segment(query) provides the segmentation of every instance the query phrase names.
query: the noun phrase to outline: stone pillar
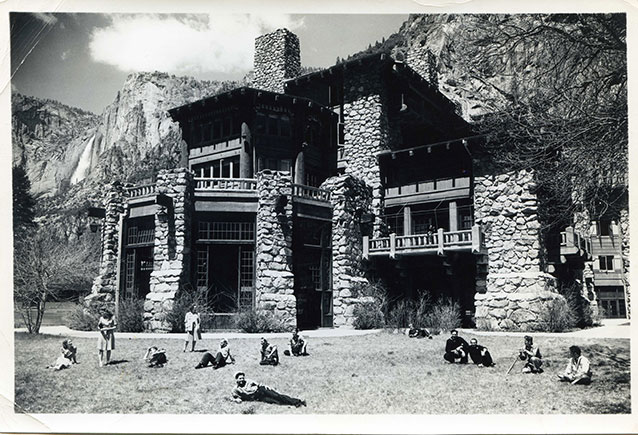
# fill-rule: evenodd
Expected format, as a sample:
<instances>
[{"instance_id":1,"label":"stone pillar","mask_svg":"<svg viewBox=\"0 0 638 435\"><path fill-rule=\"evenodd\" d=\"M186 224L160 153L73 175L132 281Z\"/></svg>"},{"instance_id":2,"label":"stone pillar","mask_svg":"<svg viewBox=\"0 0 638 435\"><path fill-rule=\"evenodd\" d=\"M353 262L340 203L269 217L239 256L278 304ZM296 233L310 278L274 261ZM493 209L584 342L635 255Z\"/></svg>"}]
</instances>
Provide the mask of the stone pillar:
<instances>
[{"instance_id":1,"label":"stone pillar","mask_svg":"<svg viewBox=\"0 0 638 435\"><path fill-rule=\"evenodd\" d=\"M409 206L405 206L403 210L403 234L406 235L411 235L412 233L412 226L411 207Z\"/></svg>"},{"instance_id":2,"label":"stone pillar","mask_svg":"<svg viewBox=\"0 0 638 435\"><path fill-rule=\"evenodd\" d=\"M159 207L155 215L155 237L153 267L150 278L150 291L147 295L144 307L144 326L146 331L159 332L170 332L171 326L166 319L166 314L172 309L175 298L184 285L190 282L190 268L191 226L194 198L194 187L193 174L185 168L171 170L163 170L158 174L156 186L158 195L163 194L172 199L171 207Z\"/></svg>"},{"instance_id":3,"label":"stone pillar","mask_svg":"<svg viewBox=\"0 0 638 435\"><path fill-rule=\"evenodd\" d=\"M85 297L84 304L89 310L95 313L105 309L115 313L116 294L119 290L117 286L118 260L118 252L121 246L120 233L120 215L125 212L126 208L125 202L126 200L124 187L118 181L106 186L107 196L104 219L102 226L101 246L102 250L99 275L94 279L91 294Z\"/></svg>"},{"instance_id":4,"label":"stone pillar","mask_svg":"<svg viewBox=\"0 0 638 435\"><path fill-rule=\"evenodd\" d=\"M367 282L365 277L366 267L362 258L363 250L363 235L360 223L361 215L370 211L372 202L372 192L369 186L360 180L351 176L346 175L327 179L320 188L331 191L330 201L333 207L332 230L332 275L334 326L351 326L353 322L354 307L363 300L352 291L353 284Z\"/></svg>"},{"instance_id":5,"label":"stone pillar","mask_svg":"<svg viewBox=\"0 0 638 435\"><path fill-rule=\"evenodd\" d=\"M292 186L289 172L280 172L265 170L257 174L258 209L257 214L256 261L256 278L255 299L257 308L271 311L276 315L292 326L296 325L296 299L294 295L294 282L292 254L292 228L293 222L292 197Z\"/></svg>"},{"instance_id":6,"label":"stone pillar","mask_svg":"<svg viewBox=\"0 0 638 435\"><path fill-rule=\"evenodd\" d=\"M391 134L387 111L387 89L382 82L383 73L373 66L352 67L344 71L344 151L348 161L345 173L361 179L372 188L373 197L372 204L372 212L375 217L375 233L379 233L382 223L383 204L384 198L382 188L379 163L377 156L379 152L390 149Z\"/></svg>"},{"instance_id":7,"label":"stone pillar","mask_svg":"<svg viewBox=\"0 0 638 435\"><path fill-rule=\"evenodd\" d=\"M255 41L254 68L254 74L252 85L255 88L273 92L283 93L285 80L297 77L300 73L301 68L299 42L298 37L287 29L279 29L274 32L258 37Z\"/></svg>"},{"instance_id":8,"label":"stone pillar","mask_svg":"<svg viewBox=\"0 0 638 435\"><path fill-rule=\"evenodd\" d=\"M542 270L541 259L540 228L538 213L538 199L534 192L535 186L533 172L525 170L507 172L496 175L494 166L487 169L478 167L475 172L474 205L477 224L481 225L485 236L485 247L487 251L487 280L484 293L476 292L475 299L477 327L484 329L509 330L528 330L538 328L540 316L547 302L562 297L556 291L555 278Z\"/></svg>"}]
</instances>

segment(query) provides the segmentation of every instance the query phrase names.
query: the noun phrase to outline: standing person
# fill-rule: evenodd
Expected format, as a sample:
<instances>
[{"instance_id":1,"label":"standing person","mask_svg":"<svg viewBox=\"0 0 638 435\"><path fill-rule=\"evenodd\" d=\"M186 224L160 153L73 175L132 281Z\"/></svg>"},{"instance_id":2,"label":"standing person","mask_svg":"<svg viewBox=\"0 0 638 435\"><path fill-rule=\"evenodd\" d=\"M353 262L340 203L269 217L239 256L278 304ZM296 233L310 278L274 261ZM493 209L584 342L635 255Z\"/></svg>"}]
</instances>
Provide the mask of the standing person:
<instances>
[{"instance_id":1,"label":"standing person","mask_svg":"<svg viewBox=\"0 0 638 435\"><path fill-rule=\"evenodd\" d=\"M277 392L269 387L250 380L245 380L245 375L242 371L235 373L236 385L232 391L233 400L239 403L243 401L260 401L269 403L294 406L298 407L302 406L306 406L306 401L302 399L294 398Z\"/></svg>"},{"instance_id":2,"label":"standing person","mask_svg":"<svg viewBox=\"0 0 638 435\"><path fill-rule=\"evenodd\" d=\"M207 366L210 362L215 370L229 364L234 364L235 360L230 351L230 347L228 343L228 340L224 338L221 341L218 349L215 356L208 352L204 354L201 360L194 368L199 369Z\"/></svg>"},{"instance_id":3,"label":"standing person","mask_svg":"<svg viewBox=\"0 0 638 435\"><path fill-rule=\"evenodd\" d=\"M275 366L279 364L278 350L276 345L271 345L266 339L262 337L261 339L260 352L260 365L271 365Z\"/></svg>"},{"instance_id":4,"label":"standing person","mask_svg":"<svg viewBox=\"0 0 638 435\"><path fill-rule=\"evenodd\" d=\"M454 329L455 330L450 331L451 336L447 341L445 350L444 359L450 363L454 363L458 359L461 364L467 364L468 360L468 343L462 338L458 336L458 331Z\"/></svg>"},{"instance_id":5,"label":"standing person","mask_svg":"<svg viewBox=\"0 0 638 435\"><path fill-rule=\"evenodd\" d=\"M309 355L307 351L307 342L299 333L298 327L297 329L296 327L292 334L293 334L291 339L289 342L289 349L285 350L284 354L288 356L292 355L295 356L305 356Z\"/></svg>"},{"instance_id":6,"label":"standing person","mask_svg":"<svg viewBox=\"0 0 638 435\"><path fill-rule=\"evenodd\" d=\"M77 348L73 344L70 339L62 341L61 355L57 359L53 365L46 367L48 368L52 368L55 370L59 370L71 367L72 364L78 364L76 357L77 352Z\"/></svg>"},{"instance_id":7,"label":"standing person","mask_svg":"<svg viewBox=\"0 0 638 435\"><path fill-rule=\"evenodd\" d=\"M98 340L99 362L99 366L107 365L110 363L111 351L115 349L115 340L114 331L117 325L116 324L113 315L110 311L106 310L100 318L97 326L99 331Z\"/></svg>"},{"instance_id":8,"label":"standing person","mask_svg":"<svg viewBox=\"0 0 638 435\"><path fill-rule=\"evenodd\" d=\"M487 348L478 344L477 338L472 338L469 345L468 352L474 364L478 365L480 367L489 367L494 365L492 358Z\"/></svg>"},{"instance_id":9,"label":"standing person","mask_svg":"<svg viewBox=\"0 0 638 435\"><path fill-rule=\"evenodd\" d=\"M519 358L526 361L526 363L522 370L523 373L541 373L544 371L541 367L543 363L542 360L542 356L539 347L533 344L533 338L530 336L524 336L524 347L519 352Z\"/></svg>"},{"instance_id":10,"label":"standing person","mask_svg":"<svg viewBox=\"0 0 638 435\"><path fill-rule=\"evenodd\" d=\"M567 366L563 374L558 375L560 381L567 382L571 382L572 385L579 384L587 384L591 383L592 374L589 360L585 357L581 355L581 349L577 346L574 345L569 347L570 357Z\"/></svg>"},{"instance_id":11,"label":"standing person","mask_svg":"<svg viewBox=\"0 0 638 435\"><path fill-rule=\"evenodd\" d=\"M183 352L185 352L190 343L192 353L195 349L197 339L201 339L201 321L199 313L197 311L197 305L192 305L189 309L185 316L184 322L186 335Z\"/></svg>"}]
</instances>

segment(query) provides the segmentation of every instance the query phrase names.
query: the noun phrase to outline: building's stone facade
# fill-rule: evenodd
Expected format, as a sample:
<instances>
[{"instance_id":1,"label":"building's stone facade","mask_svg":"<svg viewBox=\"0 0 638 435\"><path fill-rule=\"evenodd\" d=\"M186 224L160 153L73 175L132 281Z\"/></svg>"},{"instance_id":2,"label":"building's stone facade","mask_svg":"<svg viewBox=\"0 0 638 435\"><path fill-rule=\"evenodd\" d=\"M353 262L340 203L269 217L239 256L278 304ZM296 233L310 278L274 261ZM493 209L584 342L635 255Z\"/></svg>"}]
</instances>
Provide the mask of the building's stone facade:
<instances>
[{"instance_id":1,"label":"building's stone facade","mask_svg":"<svg viewBox=\"0 0 638 435\"><path fill-rule=\"evenodd\" d=\"M290 173L265 170L257 174L258 207L257 216L255 299L257 308L271 311L287 323L294 325L296 321L296 300L294 294L294 282L292 252L292 232L293 228L292 187Z\"/></svg>"},{"instance_id":2,"label":"building's stone facade","mask_svg":"<svg viewBox=\"0 0 638 435\"><path fill-rule=\"evenodd\" d=\"M285 80L297 77L300 73L301 64L300 59L299 39L296 35L286 29L279 29L275 32L258 37L255 41L254 74L252 85L254 88L283 93Z\"/></svg>"},{"instance_id":3,"label":"building's stone facade","mask_svg":"<svg viewBox=\"0 0 638 435\"><path fill-rule=\"evenodd\" d=\"M631 318L631 297L629 277L630 271L630 229L629 210L625 208L621 210L618 226L619 226L621 239L621 250L622 262L625 290L625 300L627 313L627 317Z\"/></svg>"},{"instance_id":4,"label":"building's stone facade","mask_svg":"<svg viewBox=\"0 0 638 435\"><path fill-rule=\"evenodd\" d=\"M376 70L379 66L373 66L365 70L361 67L348 70L344 73L344 116L345 120L344 135L345 141L344 148L347 161L346 173L354 176L362 180L373 189L372 211L375 217L375 229L379 229L382 223L381 218L383 207L383 195L380 171L378 159L378 153L389 149L391 144L390 125L387 110L387 90L379 78L381 73Z\"/></svg>"},{"instance_id":5,"label":"building's stone facade","mask_svg":"<svg viewBox=\"0 0 638 435\"><path fill-rule=\"evenodd\" d=\"M164 194L172 200L172 207L159 207L155 215L155 238L153 256L153 268L150 279L150 291L146 296L144 307L144 320L145 330L156 332L170 332L171 326L167 319L167 314L171 311L175 299L180 290L189 282L191 234L191 219L193 208L193 173L184 168L179 168L172 170L164 170L159 173L156 185L158 194Z\"/></svg>"},{"instance_id":6,"label":"building's stone facade","mask_svg":"<svg viewBox=\"0 0 638 435\"><path fill-rule=\"evenodd\" d=\"M538 328L541 319L539 315L544 311L546 303L561 296L556 292L555 278L543 270L541 259L540 224L538 214L538 198L534 192L535 186L533 171L521 170L498 174L478 172L475 176L474 201L476 223L482 226L485 235L484 244L487 254L487 279L485 293L477 292L475 296L476 320L478 328L510 330L528 330Z\"/></svg>"},{"instance_id":7,"label":"building's stone facade","mask_svg":"<svg viewBox=\"0 0 638 435\"><path fill-rule=\"evenodd\" d=\"M117 295L118 253L121 244L120 235L120 218L125 211L125 188L119 181L106 186L107 196L104 221L102 223L102 252L99 275L94 280L91 293L85 298L84 303L89 310L96 313L106 309L114 313L116 308Z\"/></svg>"},{"instance_id":8,"label":"building's stone facade","mask_svg":"<svg viewBox=\"0 0 638 435\"><path fill-rule=\"evenodd\" d=\"M363 249L362 242L363 238L362 227L360 222L363 214L371 211L372 195L370 187L358 179L351 176L331 177L323 183L321 187L331 192L331 202L333 207L332 228L332 255L334 326L351 326L354 319L354 307L362 300L353 289L357 283L366 283L366 266L362 257Z\"/></svg>"},{"instance_id":9,"label":"building's stone facade","mask_svg":"<svg viewBox=\"0 0 638 435\"><path fill-rule=\"evenodd\" d=\"M415 39L409 42L409 44L406 56L405 61L410 67L433 86L438 88L438 82L437 61L436 57L428 47L424 38L420 40Z\"/></svg>"}]
</instances>

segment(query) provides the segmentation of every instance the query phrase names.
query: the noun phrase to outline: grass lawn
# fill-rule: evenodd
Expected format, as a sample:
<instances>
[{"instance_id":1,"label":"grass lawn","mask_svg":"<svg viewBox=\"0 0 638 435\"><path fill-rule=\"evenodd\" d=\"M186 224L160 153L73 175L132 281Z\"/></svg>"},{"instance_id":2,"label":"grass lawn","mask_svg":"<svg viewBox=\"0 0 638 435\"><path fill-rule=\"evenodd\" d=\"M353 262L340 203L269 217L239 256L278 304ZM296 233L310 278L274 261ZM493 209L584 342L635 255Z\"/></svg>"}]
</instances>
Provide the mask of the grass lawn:
<instances>
[{"instance_id":1,"label":"grass lawn","mask_svg":"<svg viewBox=\"0 0 638 435\"><path fill-rule=\"evenodd\" d=\"M182 413L307 414L406 413L429 414L544 413L574 414L630 413L630 364L629 339L535 338L545 358L545 372L539 375L521 374L522 362L518 363L509 375L505 374L522 342L521 337L479 336L478 341L489 348L497 365L492 368L479 368L473 365L446 364L442 357L446 334L431 339L410 339L402 335L383 333L365 336L310 339L309 357L283 357L285 339L272 339L280 348L281 366L259 366L257 358L258 338L230 340L237 364L218 369L194 369L202 353L181 353L182 341L168 338L148 339L117 339L112 359L116 364L101 368L97 366L96 339L75 338L80 365L58 372L44 368L57 358L62 338L16 333L15 394L16 412L43 413ZM228 400L234 382L233 373L239 369L244 370L247 377L270 386L280 392L308 400L306 409L252 402L237 404ZM574 386L556 381L556 374L563 371L570 344L577 344L590 359L594 375L590 386ZM164 368L148 369L140 358L151 344L167 348L169 362ZM204 341L197 344L201 348L216 349L217 342Z\"/></svg>"}]
</instances>

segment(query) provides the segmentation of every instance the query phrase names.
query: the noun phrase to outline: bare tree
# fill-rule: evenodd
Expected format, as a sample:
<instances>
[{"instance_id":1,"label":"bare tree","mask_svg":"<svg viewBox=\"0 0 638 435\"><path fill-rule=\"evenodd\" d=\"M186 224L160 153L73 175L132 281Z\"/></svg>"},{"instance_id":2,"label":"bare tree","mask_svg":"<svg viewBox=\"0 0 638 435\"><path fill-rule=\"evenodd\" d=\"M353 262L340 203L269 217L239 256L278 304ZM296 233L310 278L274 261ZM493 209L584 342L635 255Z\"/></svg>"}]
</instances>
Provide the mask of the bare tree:
<instances>
[{"instance_id":1,"label":"bare tree","mask_svg":"<svg viewBox=\"0 0 638 435\"><path fill-rule=\"evenodd\" d=\"M65 289L86 289L90 288L93 277L97 275L99 244L87 236L73 243L55 236L45 228L39 227L17 236L14 248L14 302L27 328L30 333L39 333L47 302L54 299Z\"/></svg>"},{"instance_id":2,"label":"bare tree","mask_svg":"<svg viewBox=\"0 0 638 435\"><path fill-rule=\"evenodd\" d=\"M466 17L462 34L453 39L451 53L461 71L459 75L474 84L478 99L484 102L487 114L478 120L478 128L490 136L486 148L502 164L516 168L533 168L537 174L540 195L547 203L544 223L549 226L567 224L576 212L586 209L593 219L626 206L628 160L627 75L626 23L624 14L559 14L551 15L531 14L527 15L475 15Z\"/></svg>"}]
</instances>

